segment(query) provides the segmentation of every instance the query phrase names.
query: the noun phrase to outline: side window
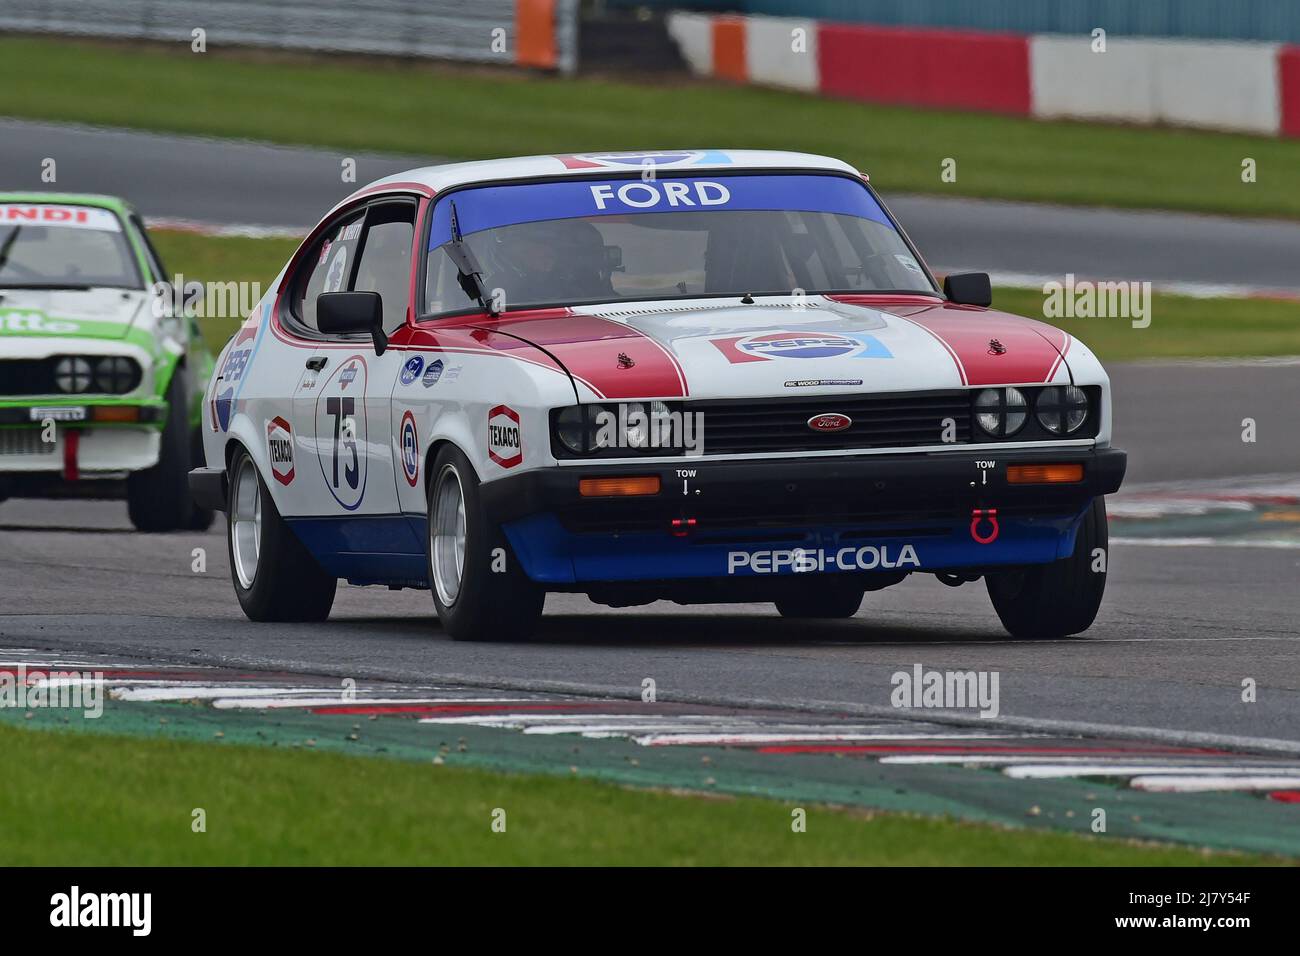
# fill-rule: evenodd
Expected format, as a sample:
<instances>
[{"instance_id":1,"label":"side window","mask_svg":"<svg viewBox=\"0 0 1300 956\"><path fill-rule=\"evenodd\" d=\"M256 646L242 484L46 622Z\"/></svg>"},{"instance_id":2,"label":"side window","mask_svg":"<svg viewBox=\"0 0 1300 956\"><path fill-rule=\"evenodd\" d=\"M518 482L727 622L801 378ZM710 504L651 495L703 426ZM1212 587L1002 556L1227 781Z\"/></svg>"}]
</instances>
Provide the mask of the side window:
<instances>
[{"instance_id":1,"label":"side window","mask_svg":"<svg viewBox=\"0 0 1300 956\"><path fill-rule=\"evenodd\" d=\"M321 239L312 251L306 273L301 274L292 305L295 317L311 330L317 329L316 316L316 297L323 292L343 291L347 289L350 275L360 243L364 215L364 211L358 211L355 215L343 220Z\"/></svg>"},{"instance_id":2,"label":"side window","mask_svg":"<svg viewBox=\"0 0 1300 956\"><path fill-rule=\"evenodd\" d=\"M352 290L378 292L382 297L385 331L392 332L404 323L409 299L411 267L411 250L414 234L415 205L405 202L377 203L370 208Z\"/></svg>"}]
</instances>

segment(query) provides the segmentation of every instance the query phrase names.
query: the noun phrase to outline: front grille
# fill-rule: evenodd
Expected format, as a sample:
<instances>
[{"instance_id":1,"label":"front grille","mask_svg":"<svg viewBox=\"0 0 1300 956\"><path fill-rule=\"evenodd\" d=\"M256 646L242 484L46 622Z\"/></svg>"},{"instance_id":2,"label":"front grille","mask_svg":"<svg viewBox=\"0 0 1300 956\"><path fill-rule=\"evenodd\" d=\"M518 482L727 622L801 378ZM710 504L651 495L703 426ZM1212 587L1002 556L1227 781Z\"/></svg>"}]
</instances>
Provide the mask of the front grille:
<instances>
[{"instance_id":1,"label":"front grille","mask_svg":"<svg viewBox=\"0 0 1300 956\"><path fill-rule=\"evenodd\" d=\"M40 359L18 359L0 360L0 395L13 396L38 395L47 395L59 392L54 379L54 359L50 358Z\"/></svg>"},{"instance_id":2,"label":"front grille","mask_svg":"<svg viewBox=\"0 0 1300 956\"><path fill-rule=\"evenodd\" d=\"M866 396L822 396L792 399L758 400L705 400L686 403L687 412L702 413L704 456L801 451L912 447L971 442L970 396L965 389ZM834 412L852 419L850 427L837 432L815 432L806 424L813 416Z\"/></svg>"},{"instance_id":3,"label":"front grille","mask_svg":"<svg viewBox=\"0 0 1300 956\"><path fill-rule=\"evenodd\" d=\"M41 440L41 430L33 428L22 428L18 429L0 429L0 455L26 455L53 454L57 445L53 442L46 442Z\"/></svg>"}]
</instances>

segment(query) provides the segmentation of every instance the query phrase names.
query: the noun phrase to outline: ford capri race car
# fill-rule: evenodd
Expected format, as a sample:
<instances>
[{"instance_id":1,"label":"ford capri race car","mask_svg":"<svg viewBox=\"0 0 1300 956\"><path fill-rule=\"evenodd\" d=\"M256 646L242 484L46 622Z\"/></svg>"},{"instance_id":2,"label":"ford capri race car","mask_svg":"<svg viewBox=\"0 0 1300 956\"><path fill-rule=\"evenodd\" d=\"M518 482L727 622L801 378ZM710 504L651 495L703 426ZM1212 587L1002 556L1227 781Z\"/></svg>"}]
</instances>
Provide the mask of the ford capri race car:
<instances>
[{"instance_id":1,"label":"ford capri race car","mask_svg":"<svg viewBox=\"0 0 1300 956\"><path fill-rule=\"evenodd\" d=\"M213 513L194 505L186 476L201 454L198 432L201 386L212 374L212 359L193 320L178 314L164 294L166 272L139 216L123 202L106 196L0 193L0 501L7 497L116 496L124 491L131 521L139 530L205 529Z\"/></svg>"},{"instance_id":2,"label":"ford capri race car","mask_svg":"<svg viewBox=\"0 0 1300 956\"><path fill-rule=\"evenodd\" d=\"M579 592L611 607L651 603L772 602L786 618L851 617L868 592L926 572L953 586L984 578L995 609L1011 635L1030 638L1075 634L1091 625L1104 592L1107 527L1102 497L1120 487L1127 458L1112 447L1107 373L1084 344L1043 323L993 311L987 275L949 275L941 287L863 175L837 160L794 153L688 151L521 158L430 167L376 182L338 205L314 229L219 358L203 402L206 465L190 475L200 505L226 510L234 591L252 620L321 620L329 614L338 581L430 589L441 624L456 639L519 639L538 622L546 592Z\"/></svg>"}]
</instances>

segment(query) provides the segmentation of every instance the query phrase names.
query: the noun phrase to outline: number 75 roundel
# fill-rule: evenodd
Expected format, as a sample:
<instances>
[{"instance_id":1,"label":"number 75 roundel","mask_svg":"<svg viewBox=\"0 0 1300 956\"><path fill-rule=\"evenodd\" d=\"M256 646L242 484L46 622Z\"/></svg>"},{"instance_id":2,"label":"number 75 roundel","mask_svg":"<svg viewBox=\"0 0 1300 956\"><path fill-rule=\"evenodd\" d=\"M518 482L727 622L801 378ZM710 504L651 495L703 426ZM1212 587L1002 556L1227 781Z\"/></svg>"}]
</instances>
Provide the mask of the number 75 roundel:
<instances>
[{"instance_id":1,"label":"number 75 roundel","mask_svg":"<svg viewBox=\"0 0 1300 956\"><path fill-rule=\"evenodd\" d=\"M363 500L366 482L366 458L363 450L367 437L367 422L365 408L367 369L365 359L359 355L353 355L343 361L325 383L317 397L315 416L315 445L322 474L327 488L338 503L346 510L356 510Z\"/></svg>"}]
</instances>

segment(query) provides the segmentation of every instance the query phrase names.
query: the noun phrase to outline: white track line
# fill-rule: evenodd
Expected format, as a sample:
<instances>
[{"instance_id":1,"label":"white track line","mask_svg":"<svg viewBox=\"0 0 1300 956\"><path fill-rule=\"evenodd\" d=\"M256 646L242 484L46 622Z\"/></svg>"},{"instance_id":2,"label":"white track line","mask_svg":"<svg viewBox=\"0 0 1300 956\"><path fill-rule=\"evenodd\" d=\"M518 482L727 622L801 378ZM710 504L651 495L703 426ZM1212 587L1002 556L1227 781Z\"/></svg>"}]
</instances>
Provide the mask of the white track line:
<instances>
[{"instance_id":1,"label":"white track line","mask_svg":"<svg viewBox=\"0 0 1300 956\"><path fill-rule=\"evenodd\" d=\"M243 699L224 697L213 700L213 707L219 709L276 709L322 707L417 705L458 705L504 703L518 703L529 698L369 698L343 699L336 695L329 697L303 698L273 698Z\"/></svg>"},{"instance_id":2,"label":"white track line","mask_svg":"<svg viewBox=\"0 0 1300 956\"><path fill-rule=\"evenodd\" d=\"M1151 792L1188 792L1289 790L1300 789L1300 778L1289 776L1219 776L1138 776L1129 781L1133 789Z\"/></svg>"},{"instance_id":3,"label":"white track line","mask_svg":"<svg viewBox=\"0 0 1300 956\"><path fill-rule=\"evenodd\" d=\"M743 733L679 733L653 734L634 737L635 743L645 746L686 745L754 745L811 742L900 741L904 742L923 741L930 743L955 739L987 740L992 739L1019 739L1018 735L973 735L969 737L938 736L926 734L890 733L853 733L813 732L767 733L763 732Z\"/></svg>"},{"instance_id":4,"label":"white track line","mask_svg":"<svg viewBox=\"0 0 1300 956\"><path fill-rule=\"evenodd\" d=\"M1183 764L1166 765L1154 764L1118 764L1108 765L1103 763L1068 765L1040 764L1010 765L1001 771L1007 776L1018 779L1048 779L1065 777L1170 775L1179 776L1248 776L1262 773L1293 778L1293 783L1300 783L1300 767L1291 768L1260 766L1189 765Z\"/></svg>"},{"instance_id":5,"label":"white track line","mask_svg":"<svg viewBox=\"0 0 1300 956\"><path fill-rule=\"evenodd\" d=\"M110 692L110 697L115 700L154 702L222 698L280 698L292 695L320 694L321 687L295 689L280 687L240 687L199 685L193 686L173 685L162 687L114 687Z\"/></svg>"}]
</instances>

